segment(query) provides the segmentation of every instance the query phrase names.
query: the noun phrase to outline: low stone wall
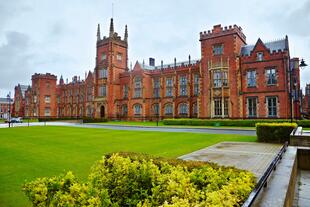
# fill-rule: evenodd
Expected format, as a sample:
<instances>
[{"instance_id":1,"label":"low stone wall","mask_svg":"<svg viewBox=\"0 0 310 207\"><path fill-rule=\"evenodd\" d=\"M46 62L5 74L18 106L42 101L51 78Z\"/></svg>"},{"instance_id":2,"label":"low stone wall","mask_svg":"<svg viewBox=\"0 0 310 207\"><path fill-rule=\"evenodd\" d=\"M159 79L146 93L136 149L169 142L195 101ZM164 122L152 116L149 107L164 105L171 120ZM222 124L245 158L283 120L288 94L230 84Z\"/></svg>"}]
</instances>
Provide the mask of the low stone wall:
<instances>
[{"instance_id":1,"label":"low stone wall","mask_svg":"<svg viewBox=\"0 0 310 207\"><path fill-rule=\"evenodd\" d=\"M286 194L284 205L285 207L289 207L293 206L295 191L295 187L297 179L297 169L298 163L295 155L294 163L292 167L291 174L290 173L290 178L287 191Z\"/></svg>"},{"instance_id":2,"label":"low stone wall","mask_svg":"<svg viewBox=\"0 0 310 207\"><path fill-rule=\"evenodd\" d=\"M310 134L306 133L303 133L302 127L299 127L293 131L290 136L290 144L291 146L295 146L310 147Z\"/></svg>"},{"instance_id":3,"label":"low stone wall","mask_svg":"<svg viewBox=\"0 0 310 207\"><path fill-rule=\"evenodd\" d=\"M275 172L274 170L267 182L267 186L261 191L254 203L253 207L291 207L293 203L295 187L296 182L297 178L297 148L295 147L289 146L286 151L283 155L282 159L277 166Z\"/></svg>"},{"instance_id":4,"label":"low stone wall","mask_svg":"<svg viewBox=\"0 0 310 207\"><path fill-rule=\"evenodd\" d=\"M306 170L310 170L310 148L308 147L298 147L297 155L298 161L298 165L299 169Z\"/></svg>"}]
</instances>

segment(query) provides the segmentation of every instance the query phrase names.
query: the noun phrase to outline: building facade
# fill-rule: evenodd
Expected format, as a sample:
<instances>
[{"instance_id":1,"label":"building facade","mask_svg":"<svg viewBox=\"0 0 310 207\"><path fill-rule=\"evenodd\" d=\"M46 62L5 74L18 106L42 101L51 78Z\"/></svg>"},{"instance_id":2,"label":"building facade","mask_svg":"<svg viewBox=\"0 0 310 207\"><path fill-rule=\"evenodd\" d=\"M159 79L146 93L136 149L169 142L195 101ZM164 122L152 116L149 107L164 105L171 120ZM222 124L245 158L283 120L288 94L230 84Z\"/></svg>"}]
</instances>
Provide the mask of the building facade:
<instances>
[{"instance_id":1,"label":"building facade","mask_svg":"<svg viewBox=\"0 0 310 207\"><path fill-rule=\"evenodd\" d=\"M211 31L200 32L201 56L200 60L191 60L190 55L187 61L178 62L175 58L172 64L155 64L155 59L150 58L148 63L137 61L131 70L128 66L128 31L126 25L123 39L114 30L113 18L111 21L108 36L101 37L100 24L97 29L96 62L94 70L85 75L85 79L75 76L70 83L64 81L62 76L56 86L56 76L49 74L35 74L32 78L32 87L25 93L30 101L25 102L26 115L33 116L78 117L86 116L99 118L103 117L111 119L145 119L152 120L172 117L211 118L290 118L291 114L296 117L300 116L301 101L300 82L298 58L290 58L288 37L276 41L264 43L260 38L254 45L247 45L245 36L241 28L236 25L225 27L216 24ZM33 102L36 96L37 103ZM49 82L49 91L47 86Z\"/></svg>"},{"instance_id":2,"label":"building facade","mask_svg":"<svg viewBox=\"0 0 310 207\"><path fill-rule=\"evenodd\" d=\"M9 118L9 114L12 112L13 108L13 103L14 103L13 99L9 98L11 99L5 98L0 98L0 119L7 119Z\"/></svg>"},{"instance_id":3,"label":"building facade","mask_svg":"<svg viewBox=\"0 0 310 207\"><path fill-rule=\"evenodd\" d=\"M305 91L305 96L304 94L303 99L302 101L304 102L302 102L303 106L302 108L304 113L308 115L310 114L310 84L306 84Z\"/></svg>"},{"instance_id":4,"label":"building facade","mask_svg":"<svg viewBox=\"0 0 310 207\"><path fill-rule=\"evenodd\" d=\"M25 91L30 87L26 85L22 85L18 84L14 89L14 103L12 112L12 116L19 117L24 117L25 115L25 104L26 106L25 99Z\"/></svg>"}]
</instances>

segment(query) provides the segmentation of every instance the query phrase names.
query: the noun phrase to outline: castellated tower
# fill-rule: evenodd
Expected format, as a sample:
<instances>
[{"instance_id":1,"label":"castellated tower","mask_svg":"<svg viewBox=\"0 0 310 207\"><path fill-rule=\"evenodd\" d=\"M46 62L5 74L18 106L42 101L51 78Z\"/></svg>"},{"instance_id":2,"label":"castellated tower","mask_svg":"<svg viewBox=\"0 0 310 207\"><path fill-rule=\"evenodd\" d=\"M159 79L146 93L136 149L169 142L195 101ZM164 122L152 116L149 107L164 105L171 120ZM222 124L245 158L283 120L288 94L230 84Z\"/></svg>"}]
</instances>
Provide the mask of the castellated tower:
<instances>
[{"instance_id":1,"label":"castellated tower","mask_svg":"<svg viewBox=\"0 0 310 207\"><path fill-rule=\"evenodd\" d=\"M123 40L114 30L113 18L111 18L110 26L109 31L109 36L101 38L100 26L98 23L97 33L96 56L95 79L95 97L94 101L95 111L95 117L99 118L108 117L116 117L117 106L116 106L115 102L120 96L120 84L119 75L124 72L128 70L127 61L128 63L128 35L127 24L125 27L125 32Z\"/></svg>"},{"instance_id":2,"label":"castellated tower","mask_svg":"<svg viewBox=\"0 0 310 207\"><path fill-rule=\"evenodd\" d=\"M236 25L222 28L221 25L215 25L211 31L200 32L201 52L201 63L203 74L203 90L201 100L203 105L205 106L201 112L203 117L217 118L240 117L243 115L239 113L240 109L239 90L239 67L238 58L240 54L241 47L246 44L246 38L241 28Z\"/></svg>"},{"instance_id":3,"label":"castellated tower","mask_svg":"<svg viewBox=\"0 0 310 207\"><path fill-rule=\"evenodd\" d=\"M32 110L31 110L29 115L31 116L40 117L55 117L57 114L57 110L56 112L57 107L56 92L55 94L56 88L57 75L56 77L55 75L48 73L44 74L40 74L36 73L32 76L32 85L31 96L33 97L30 102L29 105L31 105Z\"/></svg>"}]
</instances>

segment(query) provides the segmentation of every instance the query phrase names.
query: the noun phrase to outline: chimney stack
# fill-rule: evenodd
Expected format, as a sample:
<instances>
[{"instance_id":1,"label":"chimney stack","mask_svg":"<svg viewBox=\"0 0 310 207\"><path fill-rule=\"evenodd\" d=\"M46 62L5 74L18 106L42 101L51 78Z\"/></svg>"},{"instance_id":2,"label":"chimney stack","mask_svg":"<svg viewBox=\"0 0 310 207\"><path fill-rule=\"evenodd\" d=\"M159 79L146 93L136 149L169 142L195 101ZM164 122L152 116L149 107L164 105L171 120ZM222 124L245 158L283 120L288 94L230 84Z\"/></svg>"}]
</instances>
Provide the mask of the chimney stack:
<instances>
[{"instance_id":1,"label":"chimney stack","mask_svg":"<svg viewBox=\"0 0 310 207\"><path fill-rule=\"evenodd\" d=\"M149 60L149 65L151 66L155 66L155 59L150 57Z\"/></svg>"}]
</instances>

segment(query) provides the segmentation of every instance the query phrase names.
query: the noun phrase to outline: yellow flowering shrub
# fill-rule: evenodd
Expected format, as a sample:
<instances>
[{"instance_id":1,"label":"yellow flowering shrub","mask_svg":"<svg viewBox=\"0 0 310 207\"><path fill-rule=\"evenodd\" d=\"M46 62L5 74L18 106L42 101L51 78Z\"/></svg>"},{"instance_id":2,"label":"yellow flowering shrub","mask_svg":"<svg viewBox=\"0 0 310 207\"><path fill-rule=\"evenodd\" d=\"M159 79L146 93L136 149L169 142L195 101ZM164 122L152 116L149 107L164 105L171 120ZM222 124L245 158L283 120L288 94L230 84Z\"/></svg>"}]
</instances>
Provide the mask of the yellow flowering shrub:
<instances>
[{"instance_id":1,"label":"yellow flowering shrub","mask_svg":"<svg viewBox=\"0 0 310 207\"><path fill-rule=\"evenodd\" d=\"M50 178L39 178L23 185L23 190L34 206L109 206L113 207L130 206L144 207L159 206L165 207L184 206L193 206L197 207L210 206L241 206L255 185L255 178L252 173L234 168L222 167L213 164L203 163L197 163L191 164L190 162L162 160L158 159L154 160L149 157L144 160L142 155L136 156L126 156L118 154L113 154L104 157L95 163L91 170L87 182L84 183L78 180L70 171L64 175Z\"/></svg>"}]
</instances>

